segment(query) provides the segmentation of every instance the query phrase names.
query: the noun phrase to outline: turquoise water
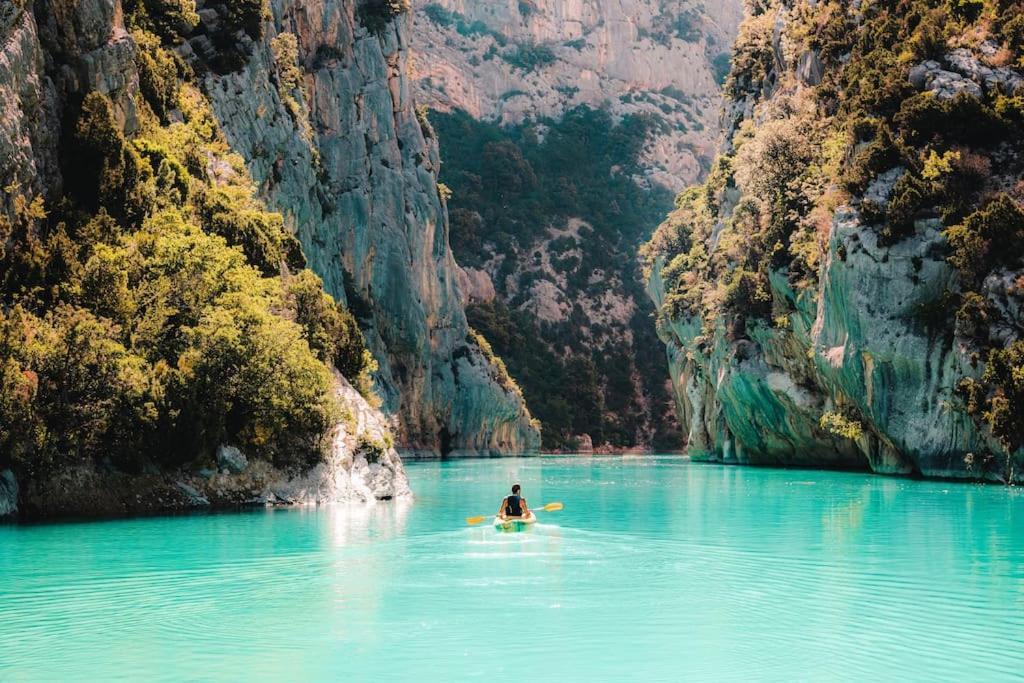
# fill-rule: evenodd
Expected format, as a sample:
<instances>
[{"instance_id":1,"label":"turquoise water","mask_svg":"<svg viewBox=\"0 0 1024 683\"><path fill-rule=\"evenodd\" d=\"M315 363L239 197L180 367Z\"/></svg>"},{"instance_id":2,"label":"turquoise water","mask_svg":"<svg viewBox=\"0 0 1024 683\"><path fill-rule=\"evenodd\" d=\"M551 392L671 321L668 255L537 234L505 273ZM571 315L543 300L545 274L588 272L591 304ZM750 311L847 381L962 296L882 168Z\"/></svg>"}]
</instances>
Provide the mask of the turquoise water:
<instances>
[{"instance_id":1,"label":"turquoise water","mask_svg":"<svg viewBox=\"0 0 1024 683\"><path fill-rule=\"evenodd\" d=\"M732 679L982 680L1011 678L1024 670L1024 498L1020 489L901 480L852 474L721 467L668 458L543 458L410 464L408 469L419 498L412 504L383 504L370 510L335 507L94 522L0 527L0 680L358 680L406 678L455 680L499 675L521 681ZM491 513L511 481L520 480L531 505L562 500L565 511L546 514L530 532L502 535L489 526L466 528L463 517Z\"/></svg>"}]
</instances>

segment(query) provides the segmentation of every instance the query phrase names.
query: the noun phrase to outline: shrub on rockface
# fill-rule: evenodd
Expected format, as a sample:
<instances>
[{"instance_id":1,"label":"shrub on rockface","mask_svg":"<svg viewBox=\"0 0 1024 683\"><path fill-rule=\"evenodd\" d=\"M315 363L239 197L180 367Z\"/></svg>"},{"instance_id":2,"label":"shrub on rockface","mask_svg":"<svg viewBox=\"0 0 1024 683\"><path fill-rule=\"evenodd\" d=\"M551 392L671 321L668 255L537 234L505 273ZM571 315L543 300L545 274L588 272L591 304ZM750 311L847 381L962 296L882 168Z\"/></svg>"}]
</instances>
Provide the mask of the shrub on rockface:
<instances>
[{"instance_id":1,"label":"shrub on rockface","mask_svg":"<svg viewBox=\"0 0 1024 683\"><path fill-rule=\"evenodd\" d=\"M188 68L170 51L161 47L159 39L154 35L142 30L135 30L132 34L138 48L136 54L136 65L138 69L140 92L153 110L163 121L167 121L168 114L176 108L179 88L179 72Z\"/></svg>"},{"instance_id":2,"label":"shrub on rockface","mask_svg":"<svg viewBox=\"0 0 1024 683\"><path fill-rule=\"evenodd\" d=\"M331 363L369 400L377 400L373 392L372 374L377 368L377 364L368 350L356 319L348 309L334 301L323 289L321 280L309 270L303 270L296 276L286 280L286 291L291 300L289 306L295 310L296 321L303 329L305 338L310 346L322 359Z\"/></svg>"},{"instance_id":3,"label":"shrub on rockface","mask_svg":"<svg viewBox=\"0 0 1024 683\"><path fill-rule=\"evenodd\" d=\"M110 100L94 90L85 97L73 131L70 153L73 157L66 166L65 181L77 200L88 209L95 211L101 206L125 225L136 226L141 222L153 204L155 192L152 182L152 169L126 140L115 120Z\"/></svg>"},{"instance_id":4,"label":"shrub on rockface","mask_svg":"<svg viewBox=\"0 0 1024 683\"><path fill-rule=\"evenodd\" d=\"M965 403L967 412L984 424L1009 455L1024 448L1024 422L1019 417L1024 411L1024 341L1018 340L1006 348L990 350L982 377L978 379L966 378L961 380L957 391ZM1010 460L1009 456L1006 461L1008 470Z\"/></svg>"},{"instance_id":5,"label":"shrub on rockface","mask_svg":"<svg viewBox=\"0 0 1024 683\"><path fill-rule=\"evenodd\" d=\"M128 27L151 31L162 38L165 42L172 43L178 42L188 35L199 23L195 0L124 0L123 9Z\"/></svg>"},{"instance_id":6,"label":"shrub on rockface","mask_svg":"<svg viewBox=\"0 0 1024 683\"><path fill-rule=\"evenodd\" d=\"M962 145L988 147L1000 144L1010 131L1006 122L989 106L977 98L963 92L950 99L941 99L929 92L915 94L903 101L893 120L897 129L908 144L918 147L937 142L949 145Z\"/></svg>"},{"instance_id":7,"label":"shrub on rockface","mask_svg":"<svg viewBox=\"0 0 1024 683\"><path fill-rule=\"evenodd\" d=\"M11 212L0 223L5 248L0 253L0 465L15 467L20 476L41 476L72 463L93 463L128 470L172 466L211 458L217 445L228 442L284 468L307 466L321 459L326 436L343 412L331 388L330 364L336 365L356 386L368 385L373 366L351 315L327 297L318 278L303 270L301 249L278 215L263 210L242 162L231 153L198 90L183 84L178 99L184 121L164 125L140 99L142 133L128 140L115 122L110 101L96 92L84 98L63 158L68 197L56 197L52 207L12 186ZM301 308L286 287L291 278L304 282L306 299L323 299L325 323ZM208 177L207 163L216 165L217 185ZM318 324L329 336L310 334Z\"/></svg>"},{"instance_id":8,"label":"shrub on rockface","mask_svg":"<svg viewBox=\"0 0 1024 683\"><path fill-rule=\"evenodd\" d=\"M229 30L244 31L251 39L258 40L264 36L263 23L270 19L268 0L224 0L223 4L227 11L225 16Z\"/></svg>"},{"instance_id":9,"label":"shrub on rockface","mask_svg":"<svg viewBox=\"0 0 1024 683\"><path fill-rule=\"evenodd\" d=\"M223 237L231 244L240 247L250 262L258 267L264 274L271 275L280 272L282 264L297 272L305 266L305 260L297 239L285 229L281 214L264 211L261 203L253 197L251 188L237 186L211 189L205 193L200 210L205 225L210 231Z\"/></svg>"},{"instance_id":10,"label":"shrub on rockface","mask_svg":"<svg viewBox=\"0 0 1024 683\"><path fill-rule=\"evenodd\" d=\"M972 287L979 285L984 276L997 267L1012 264L1024 255L1024 210L1009 196L1002 194L985 206L972 214L961 224L949 228L945 234L952 250L949 260L957 270L965 286Z\"/></svg>"},{"instance_id":11,"label":"shrub on rockface","mask_svg":"<svg viewBox=\"0 0 1024 683\"><path fill-rule=\"evenodd\" d=\"M176 418L171 427L178 443L190 445L183 453L212 451L219 443L236 443L246 452L266 454L279 467L310 466L321 459L322 441L341 414L330 393L331 380L328 368L311 354L299 326L271 313L263 298L244 292L232 293L203 315L198 324L185 332L186 347L179 357L166 392Z\"/></svg>"},{"instance_id":12,"label":"shrub on rockface","mask_svg":"<svg viewBox=\"0 0 1024 683\"><path fill-rule=\"evenodd\" d=\"M379 36L394 18L409 11L411 7L410 0L359 0L357 7L357 15L360 23L372 33Z\"/></svg>"}]
</instances>

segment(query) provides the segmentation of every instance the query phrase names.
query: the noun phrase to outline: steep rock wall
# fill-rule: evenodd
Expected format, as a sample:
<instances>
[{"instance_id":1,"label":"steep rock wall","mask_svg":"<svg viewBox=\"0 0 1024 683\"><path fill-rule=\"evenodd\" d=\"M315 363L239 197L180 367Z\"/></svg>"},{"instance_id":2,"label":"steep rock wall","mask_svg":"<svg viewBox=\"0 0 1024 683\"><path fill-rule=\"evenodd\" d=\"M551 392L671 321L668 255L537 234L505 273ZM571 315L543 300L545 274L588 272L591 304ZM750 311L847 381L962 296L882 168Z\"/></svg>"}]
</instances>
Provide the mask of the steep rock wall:
<instances>
[{"instance_id":1,"label":"steep rock wall","mask_svg":"<svg viewBox=\"0 0 1024 683\"><path fill-rule=\"evenodd\" d=\"M443 182L451 188L452 246L469 282L475 283L469 296L469 321L489 338L523 388L535 414L545 422L544 448L569 451L591 441L596 449L678 449L680 444L660 355L650 351L655 342L635 252L658 218L671 208L671 193L704 177L720 135L718 91L741 14L741 0L582 0L425 1L416 4L413 66L417 99L431 108L430 116L441 139ZM528 337L531 354L520 351Z\"/></svg>"},{"instance_id":2,"label":"steep rock wall","mask_svg":"<svg viewBox=\"0 0 1024 683\"><path fill-rule=\"evenodd\" d=\"M380 364L379 382L388 412L395 413L400 444L411 452L477 453L524 452L538 448L539 432L519 394L505 386L500 373L469 337L457 281L456 267L448 242L447 213L437 188L438 151L428 126L417 120L409 75L410 18L401 13L376 34L361 24L353 1L297 2L278 0L272 3L272 26L240 72L206 76L206 87L224 131L248 164L265 197L294 225L310 264L334 296L365 301L366 336ZM271 44L284 32L296 37L301 82L289 90Z\"/></svg>"},{"instance_id":3,"label":"steep rock wall","mask_svg":"<svg viewBox=\"0 0 1024 683\"><path fill-rule=\"evenodd\" d=\"M525 118L559 117L574 106L607 107L617 116L646 112L665 122L651 137L642 157L645 179L675 191L698 180L713 155L718 136L719 76L727 66L728 53L741 17L742 5L740 1L708 2L685 0L586 0L580 2L497 0L473 1L442 0L417 4L414 46L419 56L415 63L418 98L435 109L463 109L477 118L518 124Z\"/></svg>"},{"instance_id":4,"label":"steep rock wall","mask_svg":"<svg viewBox=\"0 0 1024 683\"><path fill-rule=\"evenodd\" d=\"M857 468L882 473L1021 482L1024 457L1012 426L1021 420L1013 384L999 379L1000 368L1010 366L1024 329L1018 317L1022 263L1012 237L1002 242L1005 255L986 255L983 239L969 249L958 246L996 206L1005 208L1004 230L1023 231L1020 138L1012 118L991 113L998 96L1022 93L1011 38L1000 48L1000 36L943 7L915 7L893 16L889 4L766 2L742 26L732 74L727 85L727 138L708 182L681 193L674 211L644 250L649 267L648 292L659 308L658 332L666 347L678 409L694 458L741 464ZM975 122L989 115L986 132L976 135L956 123L961 106ZM894 42L860 40L883 25ZM938 26L926 44L919 37L926 26ZM936 113L932 120L918 116L917 106ZM858 83L873 83L867 95L857 93ZM887 58L904 48L902 61Z\"/></svg>"}]
</instances>

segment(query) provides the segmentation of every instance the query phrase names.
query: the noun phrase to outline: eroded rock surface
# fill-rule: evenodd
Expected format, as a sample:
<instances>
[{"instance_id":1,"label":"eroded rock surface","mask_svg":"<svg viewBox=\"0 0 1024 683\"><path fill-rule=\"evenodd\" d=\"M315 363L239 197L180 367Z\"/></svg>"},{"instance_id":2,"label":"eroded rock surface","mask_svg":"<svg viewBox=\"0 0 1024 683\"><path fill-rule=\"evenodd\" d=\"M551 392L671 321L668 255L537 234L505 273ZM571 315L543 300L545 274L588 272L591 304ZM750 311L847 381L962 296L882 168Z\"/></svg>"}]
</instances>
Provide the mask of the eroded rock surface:
<instances>
[{"instance_id":1,"label":"eroded rock surface","mask_svg":"<svg viewBox=\"0 0 1024 683\"><path fill-rule=\"evenodd\" d=\"M359 23L353 0L292 1L274 0L271 30L239 72L207 77L206 87L222 126L235 148L242 154L271 205L283 212L296 230L310 264L334 296L363 311L366 337L380 364L379 380L388 413L395 414L398 443L411 451L484 453L529 452L539 447L539 432L520 395L501 386L496 370L468 335L456 264L449 247L446 209L437 188L438 150L428 125L417 120L410 76L410 16L401 13L377 35ZM290 92L279 87L280 69L270 44L284 32L296 36L302 83Z\"/></svg>"},{"instance_id":2,"label":"eroded rock surface","mask_svg":"<svg viewBox=\"0 0 1024 683\"><path fill-rule=\"evenodd\" d=\"M666 346L678 408L692 457L730 463L867 469L878 473L1021 482L1024 452L993 432L996 422L967 403L964 390L986 373L985 355L1016 345L1022 337L1019 257L973 264L987 274L973 285L953 257L951 232L984 214L992 195L1021 185L1020 140L992 129L990 139L965 134L949 158L969 158L983 168L984 193L962 195L970 209L952 213L927 181L934 175L895 153L860 179L815 171L812 160L825 156L811 147L842 129L842 118L823 114L822 101L843 108L809 87L823 82L841 90L843 68L854 70L873 57L833 47L835 59L826 63L802 42L807 22L831 17L855 37L866 19L841 2L810 6L766 2L741 29L746 55L758 55L733 70L726 105L731 128L722 147L722 174L699 188L685 192L649 247L651 258L648 291L660 309L659 333ZM908 100L983 111L1002 95L1021 91L1021 73L998 63L996 46L987 41L973 47L951 49L942 58L875 72L874 77L912 85ZM760 220L771 221L776 216L764 197L779 188L808 202L787 216L786 246L773 235L762 253ZM914 182L925 189L906 216L896 211ZM863 142L842 159L841 172L863 167ZM970 300L984 313L983 330L970 329L969 308L956 306ZM913 155L939 157L932 140L916 139ZM1013 189L1000 199L1004 206L1020 206L1020 193ZM996 402L1013 390L989 389ZM806 251L794 247L807 234ZM959 134L939 127L942 136Z\"/></svg>"},{"instance_id":3,"label":"eroded rock surface","mask_svg":"<svg viewBox=\"0 0 1024 683\"><path fill-rule=\"evenodd\" d=\"M674 190L697 180L711 158L719 135L719 78L728 65L728 55L743 8L738 0L720 2L635 0L539 0L535 2L441 0L418 3L414 38L416 83L420 101L439 109L461 108L477 118L516 124L525 118L558 117L573 106L609 107L614 114L647 113L665 121L643 153L646 179Z\"/></svg>"}]
</instances>

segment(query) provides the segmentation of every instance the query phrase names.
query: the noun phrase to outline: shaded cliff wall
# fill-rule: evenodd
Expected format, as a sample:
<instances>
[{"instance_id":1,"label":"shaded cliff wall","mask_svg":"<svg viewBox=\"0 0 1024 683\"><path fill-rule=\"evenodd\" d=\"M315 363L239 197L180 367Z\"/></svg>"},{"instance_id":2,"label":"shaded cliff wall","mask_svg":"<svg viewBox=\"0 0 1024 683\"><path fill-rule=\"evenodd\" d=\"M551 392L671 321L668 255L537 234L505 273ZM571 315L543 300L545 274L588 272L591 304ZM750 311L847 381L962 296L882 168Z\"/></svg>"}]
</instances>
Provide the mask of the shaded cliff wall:
<instances>
[{"instance_id":1,"label":"shaded cliff wall","mask_svg":"<svg viewBox=\"0 0 1024 683\"><path fill-rule=\"evenodd\" d=\"M400 445L412 450L463 453L521 452L537 449L540 435L519 394L469 336L448 238L447 213L437 188L438 149L428 127L417 119L409 77L410 17L399 13L375 33L361 24L355 1L296 2L277 0L271 4L273 19L265 37L239 72L206 75L205 86L225 134L245 160L268 202L286 215L301 241L311 267L322 277L328 290L362 316L365 335L380 364L378 379L387 410L395 415ZM282 33L296 36L297 61L285 65L272 46ZM299 80L290 83L283 72L290 66L300 69Z\"/></svg>"}]
</instances>

